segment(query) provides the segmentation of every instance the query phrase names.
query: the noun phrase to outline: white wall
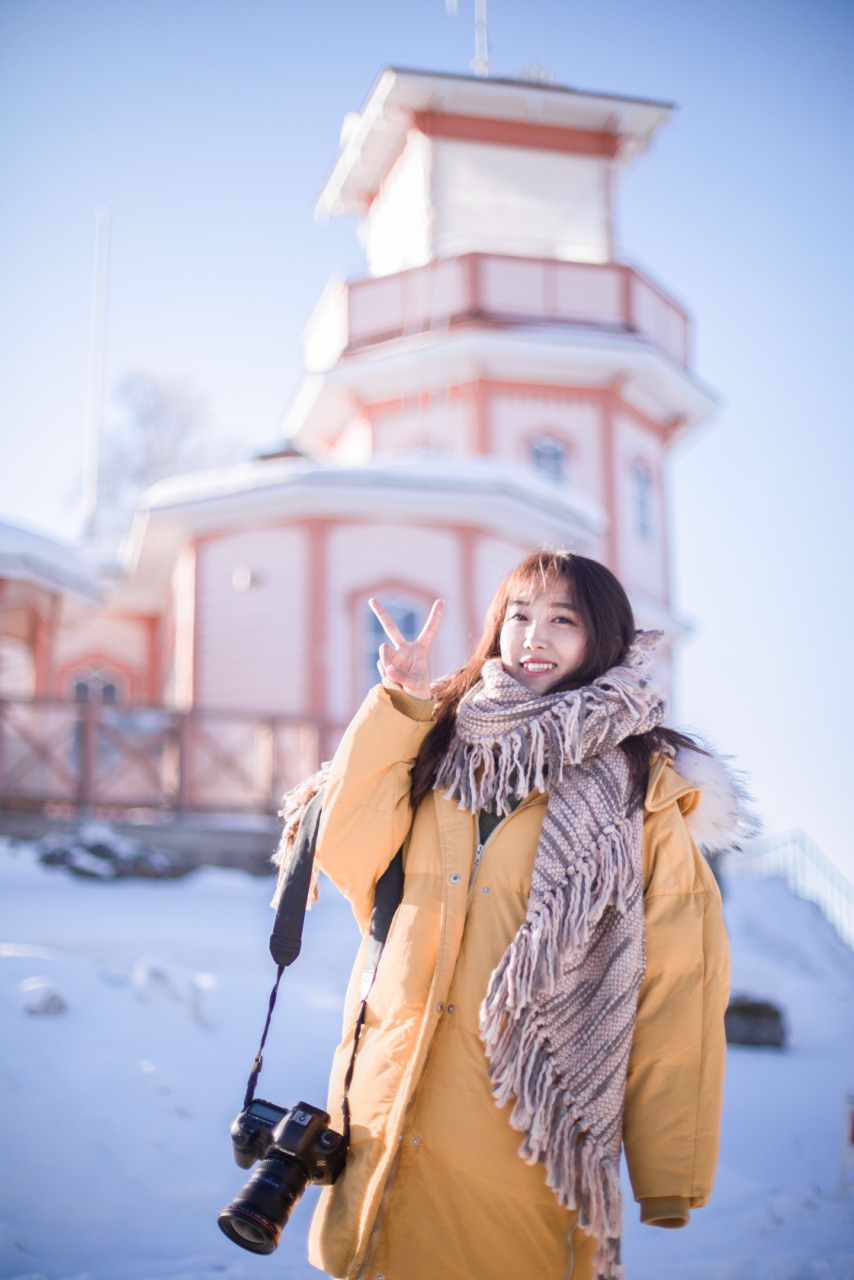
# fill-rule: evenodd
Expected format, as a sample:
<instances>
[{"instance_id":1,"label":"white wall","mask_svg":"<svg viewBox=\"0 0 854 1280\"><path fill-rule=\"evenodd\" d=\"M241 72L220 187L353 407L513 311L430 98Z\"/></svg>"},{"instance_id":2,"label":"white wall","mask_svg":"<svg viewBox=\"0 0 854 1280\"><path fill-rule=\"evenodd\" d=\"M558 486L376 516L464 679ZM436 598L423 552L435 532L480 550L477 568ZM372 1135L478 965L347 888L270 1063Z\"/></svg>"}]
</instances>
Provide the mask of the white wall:
<instances>
[{"instance_id":1,"label":"white wall","mask_svg":"<svg viewBox=\"0 0 854 1280\"><path fill-rule=\"evenodd\" d=\"M472 409L469 401L461 399L449 401L444 397L434 397L430 403L423 406L417 402L407 402L402 409L383 411L373 416L373 446L376 453L432 449L448 454L471 454L474 450Z\"/></svg>"},{"instance_id":2,"label":"white wall","mask_svg":"<svg viewBox=\"0 0 854 1280\"><path fill-rule=\"evenodd\" d=\"M32 649L29 644L4 635L0 640L0 696L33 696L35 689L35 669Z\"/></svg>"},{"instance_id":3,"label":"white wall","mask_svg":"<svg viewBox=\"0 0 854 1280\"><path fill-rule=\"evenodd\" d=\"M475 557L475 577L477 596L477 614L482 623L489 605L507 573L528 554L530 548L511 542L489 537L483 537L478 540Z\"/></svg>"},{"instance_id":4,"label":"white wall","mask_svg":"<svg viewBox=\"0 0 854 1280\"><path fill-rule=\"evenodd\" d=\"M391 171L365 219L362 232L369 269L372 275L383 275L426 263L430 259L431 211L429 192L430 144L419 132L410 132L403 152Z\"/></svg>"},{"instance_id":5,"label":"white wall","mask_svg":"<svg viewBox=\"0 0 854 1280\"><path fill-rule=\"evenodd\" d=\"M108 614L95 615L76 625L73 630L63 630L61 634L61 653L60 662L63 667L86 660L91 653L108 660L112 656L122 670L131 670L138 679L144 680L148 664L148 630L144 623L138 620L113 617Z\"/></svg>"},{"instance_id":6,"label":"white wall","mask_svg":"<svg viewBox=\"0 0 854 1280\"><path fill-rule=\"evenodd\" d=\"M618 553L621 578L629 591L637 591L662 604L666 601L668 592L666 564L666 511L663 470L664 448L660 439L654 432L624 413L615 417L615 488L619 519L619 542ZM652 511L650 532L645 538L637 529L633 473L634 464L638 460L645 462L652 477Z\"/></svg>"},{"instance_id":7,"label":"white wall","mask_svg":"<svg viewBox=\"0 0 854 1280\"><path fill-rule=\"evenodd\" d=\"M475 251L550 257L587 262L606 262L609 258L609 160L492 144L438 139L433 141L432 191L435 214L432 242L433 254L443 256Z\"/></svg>"},{"instance_id":8,"label":"white wall","mask_svg":"<svg viewBox=\"0 0 854 1280\"><path fill-rule=\"evenodd\" d=\"M297 526L267 527L209 538L199 542L197 568L197 605L196 684L198 705L262 713L299 712L304 709L307 689L306 654L308 619L306 592L307 561L305 532Z\"/></svg>"}]
</instances>

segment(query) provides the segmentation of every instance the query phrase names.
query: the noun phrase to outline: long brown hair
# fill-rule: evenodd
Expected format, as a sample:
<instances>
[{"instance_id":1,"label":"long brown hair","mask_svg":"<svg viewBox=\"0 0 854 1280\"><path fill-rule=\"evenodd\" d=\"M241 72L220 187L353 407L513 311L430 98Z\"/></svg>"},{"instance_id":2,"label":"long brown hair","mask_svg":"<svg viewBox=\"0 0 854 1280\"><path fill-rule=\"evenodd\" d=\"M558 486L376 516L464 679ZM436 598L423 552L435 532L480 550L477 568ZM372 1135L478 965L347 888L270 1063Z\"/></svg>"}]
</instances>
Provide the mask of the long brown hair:
<instances>
[{"instance_id":1,"label":"long brown hair","mask_svg":"<svg viewBox=\"0 0 854 1280\"><path fill-rule=\"evenodd\" d=\"M412 771L411 797L414 807L432 790L441 763L450 746L457 708L464 695L478 682L484 662L500 655L500 635L509 601L534 592L567 588L587 638L582 663L571 675L553 684L548 693L567 691L587 685L624 659L637 633L632 608L622 585L610 570L595 560L567 551L542 550L531 554L511 571L497 591L487 611L482 635L467 664L437 685L438 704L435 727L423 743ZM651 758L665 746L701 749L689 736L661 726L647 733L627 738L621 745L628 758L634 788L645 788Z\"/></svg>"}]
</instances>

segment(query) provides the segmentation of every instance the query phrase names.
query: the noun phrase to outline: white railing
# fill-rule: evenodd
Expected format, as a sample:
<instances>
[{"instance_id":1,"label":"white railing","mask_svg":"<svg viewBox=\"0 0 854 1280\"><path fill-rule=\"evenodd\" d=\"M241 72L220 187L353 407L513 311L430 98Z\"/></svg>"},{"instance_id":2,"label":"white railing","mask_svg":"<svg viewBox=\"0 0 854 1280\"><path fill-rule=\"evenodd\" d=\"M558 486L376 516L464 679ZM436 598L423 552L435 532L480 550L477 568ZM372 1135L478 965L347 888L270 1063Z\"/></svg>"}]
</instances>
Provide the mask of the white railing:
<instances>
[{"instance_id":1,"label":"white railing","mask_svg":"<svg viewBox=\"0 0 854 1280\"><path fill-rule=\"evenodd\" d=\"M690 319L682 307L636 268L615 262L597 264L509 257L495 254L469 253L381 277L331 283L306 329L303 347L307 370L319 373L331 367L345 352L352 354L378 343L474 324L492 326L523 325L568 325L640 335L684 367L690 364Z\"/></svg>"},{"instance_id":2,"label":"white railing","mask_svg":"<svg viewBox=\"0 0 854 1280\"><path fill-rule=\"evenodd\" d=\"M854 949L854 886L802 829L795 829L778 835L760 838L749 842L725 864L741 873L759 877L781 876L797 896L815 903L847 944Z\"/></svg>"}]
</instances>

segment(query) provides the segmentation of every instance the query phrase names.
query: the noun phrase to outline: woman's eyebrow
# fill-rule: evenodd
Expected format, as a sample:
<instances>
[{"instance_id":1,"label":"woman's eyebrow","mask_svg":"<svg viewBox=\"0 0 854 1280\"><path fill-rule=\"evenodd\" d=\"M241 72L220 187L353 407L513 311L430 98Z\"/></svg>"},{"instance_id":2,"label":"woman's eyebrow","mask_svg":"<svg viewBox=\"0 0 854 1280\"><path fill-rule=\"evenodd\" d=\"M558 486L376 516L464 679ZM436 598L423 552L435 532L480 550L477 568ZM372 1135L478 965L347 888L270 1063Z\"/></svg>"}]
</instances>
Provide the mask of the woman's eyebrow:
<instances>
[{"instance_id":1,"label":"woman's eyebrow","mask_svg":"<svg viewBox=\"0 0 854 1280\"><path fill-rule=\"evenodd\" d=\"M557 609L567 609L577 613L577 608L571 601L551 601L548 608ZM521 599L509 600L507 608L516 607L527 607L531 604L529 600Z\"/></svg>"}]
</instances>

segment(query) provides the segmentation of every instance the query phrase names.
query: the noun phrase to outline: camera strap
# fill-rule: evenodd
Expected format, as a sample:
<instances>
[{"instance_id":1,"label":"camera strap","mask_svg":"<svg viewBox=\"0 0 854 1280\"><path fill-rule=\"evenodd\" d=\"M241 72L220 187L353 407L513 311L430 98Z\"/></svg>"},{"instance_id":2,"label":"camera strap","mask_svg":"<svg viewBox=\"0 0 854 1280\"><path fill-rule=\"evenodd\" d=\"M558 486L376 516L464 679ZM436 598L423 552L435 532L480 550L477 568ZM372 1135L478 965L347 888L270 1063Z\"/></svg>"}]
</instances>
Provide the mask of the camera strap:
<instances>
[{"instance_id":1,"label":"camera strap","mask_svg":"<svg viewBox=\"0 0 854 1280\"><path fill-rule=\"evenodd\" d=\"M263 1063L263 1052L284 969L296 959L300 951L324 793L321 789L306 806L301 818L294 846L283 882L283 886L269 943L269 949L277 967L277 975L269 998L267 1015L261 1039L248 1080L244 1103L244 1110L252 1103ZM359 992L360 1004L355 1024L352 1053L345 1077L342 1102L343 1136L348 1148L350 1139L349 1089L352 1082L359 1039L367 1011L367 999L374 982L385 943L403 892L403 852L401 848L377 883Z\"/></svg>"},{"instance_id":2,"label":"camera strap","mask_svg":"<svg viewBox=\"0 0 854 1280\"><path fill-rule=\"evenodd\" d=\"M270 1025L272 1015L276 1002L280 982L285 966L279 965L277 969L277 975L269 999L267 1015L259 1047L254 1059L251 1071L248 1080L243 1106L243 1110L247 1109L254 1099L259 1075L263 1066L263 1051Z\"/></svg>"}]
</instances>

